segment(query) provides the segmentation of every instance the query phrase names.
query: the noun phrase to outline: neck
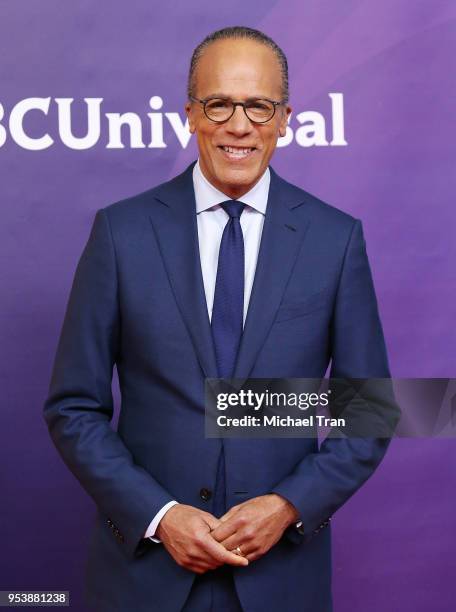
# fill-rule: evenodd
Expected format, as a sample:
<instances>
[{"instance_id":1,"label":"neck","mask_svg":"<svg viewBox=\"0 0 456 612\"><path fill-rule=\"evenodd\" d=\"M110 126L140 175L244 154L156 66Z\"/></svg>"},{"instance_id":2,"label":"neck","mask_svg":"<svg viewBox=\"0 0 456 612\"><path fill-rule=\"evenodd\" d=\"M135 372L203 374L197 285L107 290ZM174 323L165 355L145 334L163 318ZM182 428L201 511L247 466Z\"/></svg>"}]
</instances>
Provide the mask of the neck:
<instances>
[{"instance_id":1,"label":"neck","mask_svg":"<svg viewBox=\"0 0 456 612\"><path fill-rule=\"evenodd\" d=\"M257 184L260 179L262 175L257 178L253 183L246 185L241 185L223 184L213 180L209 178L206 171L201 163L201 160L199 160L199 165L201 172L206 180L214 187L218 190L225 194L228 198L236 200L240 198L249 191Z\"/></svg>"}]
</instances>

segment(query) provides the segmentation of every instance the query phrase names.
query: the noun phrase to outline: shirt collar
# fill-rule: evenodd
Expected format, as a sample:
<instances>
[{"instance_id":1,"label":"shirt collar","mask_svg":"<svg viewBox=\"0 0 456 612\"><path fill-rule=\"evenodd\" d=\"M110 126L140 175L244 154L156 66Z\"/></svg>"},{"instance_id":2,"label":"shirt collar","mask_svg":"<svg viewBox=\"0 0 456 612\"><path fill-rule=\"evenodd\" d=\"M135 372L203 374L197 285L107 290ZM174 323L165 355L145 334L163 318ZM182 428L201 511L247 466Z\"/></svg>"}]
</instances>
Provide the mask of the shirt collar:
<instances>
[{"instance_id":1,"label":"shirt collar","mask_svg":"<svg viewBox=\"0 0 456 612\"><path fill-rule=\"evenodd\" d=\"M193 169L193 180L196 204L196 210L197 214L229 199L227 195L220 191L210 183L202 173L198 159ZM251 207L265 215L269 190L270 180L270 172L268 166L264 173L255 185L245 194L239 199L245 204Z\"/></svg>"}]
</instances>

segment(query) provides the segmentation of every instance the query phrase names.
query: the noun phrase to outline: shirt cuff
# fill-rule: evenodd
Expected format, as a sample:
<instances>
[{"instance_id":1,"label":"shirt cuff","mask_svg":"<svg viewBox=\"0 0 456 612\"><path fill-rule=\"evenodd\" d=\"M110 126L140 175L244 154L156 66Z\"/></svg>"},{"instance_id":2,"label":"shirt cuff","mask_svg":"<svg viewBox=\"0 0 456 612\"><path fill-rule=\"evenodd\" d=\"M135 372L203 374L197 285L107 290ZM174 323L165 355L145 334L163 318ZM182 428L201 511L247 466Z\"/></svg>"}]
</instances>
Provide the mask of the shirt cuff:
<instances>
[{"instance_id":1,"label":"shirt cuff","mask_svg":"<svg viewBox=\"0 0 456 612\"><path fill-rule=\"evenodd\" d=\"M156 543L161 543L160 539L154 536L160 522L163 517L170 508L178 503L177 501L173 500L166 504L160 509L151 522L148 527L143 537L147 538Z\"/></svg>"}]
</instances>

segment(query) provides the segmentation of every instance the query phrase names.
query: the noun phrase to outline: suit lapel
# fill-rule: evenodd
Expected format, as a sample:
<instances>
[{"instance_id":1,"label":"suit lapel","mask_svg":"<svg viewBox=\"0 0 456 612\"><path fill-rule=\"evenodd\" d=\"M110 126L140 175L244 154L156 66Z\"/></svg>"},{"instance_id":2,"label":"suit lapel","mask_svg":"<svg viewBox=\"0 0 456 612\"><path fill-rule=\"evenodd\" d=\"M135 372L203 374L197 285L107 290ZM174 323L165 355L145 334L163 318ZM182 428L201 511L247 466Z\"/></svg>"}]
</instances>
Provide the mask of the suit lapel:
<instances>
[{"instance_id":1,"label":"suit lapel","mask_svg":"<svg viewBox=\"0 0 456 612\"><path fill-rule=\"evenodd\" d=\"M154 201L150 209L150 218L174 295L183 319L188 330L203 372L207 378L217 378L218 374L210 324L204 290L199 251L195 200L192 174L194 162L184 172L170 181L159 186L153 191ZM248 378L257 356L265 340L282 297L309 223L305 215L296 215L294 210L304 202L303 192L282 179L270 167L271 179L268 200L257 264L247 316L233 378Z\"/></svg>"},{"instance_id":2,"label":"suit lapel","mask_svg":"<svg viewBox=\"0 0 456 612\"><path fill-rule=\"evenodd\" d=\"M218 378L215 354L205 296L200 260L195 200L192 174L194 162L182 174L157 188L153 194L159 203L155 202L151 209L150 217L178 307L191 338L199 361L205 376L209 378Z\"/></svg>"},{"instance_id":3,"label":"suit lapel","mask_svg":"<svg viewBox=\"0 0 456 612\"><path fill-rule=\"evenodd\" d=\"M271 180L266 211L255 276L244 329L233 378L248 378L260 350L266 338L280 303L295 261L309 225L308 217L296 215L295 209L304 202L303 192L282 179L270 168Z\"/></svg>"}]
</instances>

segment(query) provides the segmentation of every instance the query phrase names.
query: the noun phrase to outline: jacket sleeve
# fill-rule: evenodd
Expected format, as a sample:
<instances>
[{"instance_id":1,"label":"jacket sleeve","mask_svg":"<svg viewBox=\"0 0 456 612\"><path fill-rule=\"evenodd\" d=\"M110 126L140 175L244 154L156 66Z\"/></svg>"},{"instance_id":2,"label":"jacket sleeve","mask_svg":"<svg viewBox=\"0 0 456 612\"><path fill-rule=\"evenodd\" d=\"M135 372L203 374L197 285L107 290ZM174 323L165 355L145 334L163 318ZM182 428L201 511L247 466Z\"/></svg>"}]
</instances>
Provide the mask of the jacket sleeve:
<instances>
[{"instance_id":1,"label":"jacket sleeve","mask_svg":"<svg viewBox=\"0 0 456 612\"><path fill-rule=\"evenodd\" d=\"M351 437L345 438L327 437L321 445L319 452L307 455L286 478L276 485L272 490L289 500L298 509L302 523L301 534L295 529L287 529L287 533L294 542L308 541L329 523L332 514L352 496L372 474L384 456L390 441L389 437ZM332 356L330 377L347 379L366 378L389 378L390 374L382 329L360 221L355 220L346 249L340 277L331 325L331 348ZM389 431L398 423L400 410L393 402L388 413L384 415Z\"/></svg>"},{"instance_id":2,"label":"jacket sleeve","mask_svg":"<svg viewBox=\"0 0 456 612\"><path fill-rule=\"evenodd\" d=\"M145 552L147 541L142 539L151 518L173 498L145 469L135 463L131 454L116 431L110 425L113 415L113 402L111 386L113 369L119 350L120 324L115 252L107 212L103 208L97 212L88 241L78 263L69 298L55 358L48 396L44 406L44 416L52 439L65 463L97 505L116 539L128 555L138 556Z\"/></svg>"}]
</instances>

